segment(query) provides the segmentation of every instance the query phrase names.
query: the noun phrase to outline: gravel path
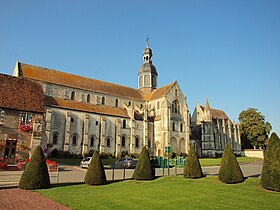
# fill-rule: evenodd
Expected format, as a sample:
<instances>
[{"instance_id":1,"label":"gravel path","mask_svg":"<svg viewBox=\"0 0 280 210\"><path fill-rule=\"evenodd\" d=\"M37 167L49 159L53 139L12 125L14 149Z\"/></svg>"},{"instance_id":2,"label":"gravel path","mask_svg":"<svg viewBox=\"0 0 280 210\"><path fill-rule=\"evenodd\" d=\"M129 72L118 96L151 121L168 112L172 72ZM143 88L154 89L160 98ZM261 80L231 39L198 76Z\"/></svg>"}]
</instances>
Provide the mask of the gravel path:
<instances>
[{"instance_id":1,"label":"gravel path","mask_svg":"<svg viewBox=\"0 0 280 210\"><path fill-rule=\"evenodd\" d=\"M4 189L0 190L0 210L9 210L11 209L16 210L14 209L21 210L68 210L70 209L66 207L59 204L55 202L50 199L43 196L38 193L32 192L27 190L23 190L18 188L13 188L15 189Z\"/></svg>"}]
</instances>

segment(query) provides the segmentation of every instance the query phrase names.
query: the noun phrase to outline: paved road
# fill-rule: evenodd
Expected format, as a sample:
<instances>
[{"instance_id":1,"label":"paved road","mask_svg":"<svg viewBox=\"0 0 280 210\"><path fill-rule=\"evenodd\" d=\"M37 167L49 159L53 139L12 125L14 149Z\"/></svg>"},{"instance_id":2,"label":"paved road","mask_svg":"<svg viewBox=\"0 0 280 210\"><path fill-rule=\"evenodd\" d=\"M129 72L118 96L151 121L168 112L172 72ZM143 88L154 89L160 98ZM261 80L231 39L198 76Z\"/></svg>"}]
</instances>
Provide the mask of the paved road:
<instances>
[{"instance_id":1,"label":"paved road","mask_svg":"<svg viewBox=\"0 0 280 210\"><path fill-rule=\"evenodd\" d=\"M87 169L81 169L80 167L70 166L60 166L59 172L50 172L50 178L52 184L59 183L72 183L83 182L85 174ZM0 171L0 188L11 187L17 187L19 182L20 177L23 171ZM262 161L257 161L259 162L240 164L242 170L245 177L253 177L255 178L260 177L262 169ZM126 169L125 171L122 169L115 169L113 174L113 169L105 169L107 180L117 180L128 179L132 178L132 176L134 169ZM219 166L213 166L211 167L203 167L203 173L208 176L218 176ZM183 175L183 168L171 168L169 172L170 175ZM156 176L168 175L168 169L160 169L156 169Z\"/></svg>"}]
</instances>

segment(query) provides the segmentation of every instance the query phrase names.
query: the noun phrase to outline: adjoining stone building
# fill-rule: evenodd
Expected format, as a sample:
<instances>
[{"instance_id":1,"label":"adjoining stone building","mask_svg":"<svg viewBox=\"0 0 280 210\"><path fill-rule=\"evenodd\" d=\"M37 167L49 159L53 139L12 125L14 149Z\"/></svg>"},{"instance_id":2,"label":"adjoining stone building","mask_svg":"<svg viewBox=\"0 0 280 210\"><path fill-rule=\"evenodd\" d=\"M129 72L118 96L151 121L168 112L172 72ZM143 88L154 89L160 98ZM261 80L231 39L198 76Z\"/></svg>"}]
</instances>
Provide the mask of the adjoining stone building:
<instances>
[{"instance_id":1,"label":"adjoining stone building","mask_svg":"<svg viewBox=\"0 0 280 210\"><path fill-rule=\"evenodd\" d=\"M211 109L207 98L205 107L197 104L195 109L191 118L191 145L195 147L199 157L217 157L221 156L226 145L226 144L230 144L232 149L234 150L235 154L240 155L241 151L241 143L240 136L239 127L238 123L232 123L231 121L224 111L212 108Z\"/></svg>"},{"instance_id":2,"label":"adjoining stone building","mask_svg":"<svg viewBox=\"0 0 280 210\"><path fill-rule=\"evenodd\" d=\"M27 79L14 77L2 74L0 74L0 159L4 159L5 162L12 163L16 163L16 155L28 158L30 154L36 147L36 146L41 144L42 138L43 115L44 111L44 99L43 90L40 85Z\"/></svg>"},{"instance_id":3,"label":"adjoining stone building","mask_svg":"<svg viewBox=\"0 0 280 210\"><path fill-rule=\"evenodd\" d=\"M38 83L42 86L44 94L45 114L43 129L44 133L41 145L44 148L50 146L50 151L54 149L79 154L87 153L91 150L99 150L100 152L109 153L116 155L124 151L131 153L140 153L142 146L148 146L150 155L163 156L165 152L165 147L171 145L173 153L187 153L190 143L190 117L186 99L177 82L175 81L162 87L158 87L158 74L156 69L152 62L152 52L147 42L143 54L144 63L140 68L138 74L138 89L128 87L66 73L37 66L17 62L14 71L14 76L34 81Z\"/></svg>"}]
</instances>

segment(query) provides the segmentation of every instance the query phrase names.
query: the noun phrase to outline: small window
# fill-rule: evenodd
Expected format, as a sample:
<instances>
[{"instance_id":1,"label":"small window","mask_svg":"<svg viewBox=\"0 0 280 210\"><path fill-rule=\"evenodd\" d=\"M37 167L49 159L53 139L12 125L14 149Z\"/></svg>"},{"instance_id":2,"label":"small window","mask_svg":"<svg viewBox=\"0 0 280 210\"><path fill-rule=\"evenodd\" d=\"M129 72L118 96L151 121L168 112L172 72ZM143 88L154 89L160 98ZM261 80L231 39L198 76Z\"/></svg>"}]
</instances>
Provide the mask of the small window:
<instances>
[{"instance_id":1,"label":"small window","mask_svg":"<svg viewBox=\"0 0 280 210\"><path fill-rule=\"evenodd\" d=\"M135 139L135 147L138 148L139 148L139 138L137 136Z\"/></svg>"},{"instance_id":2,"label":"small window","mask_svg":"<svg viewBox=\"0 0 280 210\"><path fill-rule=\"evenodd\" d=\"M183 124L181 122L180 127L180 132L183 132Z\"/></svg>"},{"instance_id":3,"label":"small window","mask_svg":"<svg viewBox=\"0 0 280 210\"><path fill-rule=\"evenodd\" d=\"M175 123L173 121L172 126L173 127L172 130L175 131Z\"/></svg>"},{"instance_id":4,"label":"small window","mask_svg":"<svg viewBox=\"0 0 280 210\"><path fill-rule=\"evenodd\" d=\"M75 100L75 92L73 90L71 93L71 100Z\"/></svg>"},{"instance_id":5,"label":"small window","mask_svg":"<svg viewBox=\"0 0 280 210\"><path fill-rule=\"evenodd\" d=\"M160 102L158 100L157 105L157 109L160 109Z\"/></svg>"},{"instance_id":6,"label":"small window","mask_svg":"<svg viewBox=\"0 0 280 210\"><path fill-rule=\"evenodd\" d=\"M22 113L21 116L21 120L20 124L25 125L31 124L32 123L32 119L33 115L30 113L24 112L26 113Z\"/></svg>"},{"instance_id":7,"label":"small window","mask_svg":"<svg viewBox=\"0 0 280 210\"><path fill-rule=\"evenodd\" d=\"M124 118L123 123L123 128L126 128L126 120Z\"/></svg>"},{"instance_id":8,"label":"small window","mask_svg":"<svg viewBox=\"0 0 280 210\"><path fill-rule=\"evenodd\" d=\"M58 133L54 133L53 136L53 145L57 145L58 141Z\"/></svg>"},{"instance_id":9,"label":"small window","mask_svg":"<svg viewBox=\"0 0 280 210\"><path fill-rule=\"evenodd\" d=\"M118 107L118 99L116 99L115 102L115 107Z\"/></svg>"},{"instance_id":10,"label":"small window","mask_svg":"<svg viewBox=\"0 0 280 210\"><path fill-rule=\"evenodd\" d=\"M104 105L105 105L105 97L103 95L101 104Z\"/></svg>"},{"instance_id":11,"label":"small window","mask_svg":"<svg viewBox=\"0 0 280 210\"><path fill-rule=\"evenodd\" d=\"M90 147L93 147L94 145L94 139L93 135L90 139Z\"/></svg>"},{"instance_id":12,"label":"small window","mask_svg":"<svg viewBox=\"0 0 280 210\"><path fill-rule=\"evenodd\" d=\"M73 123L74 122L74 118L72 116L71 118L71 122Z\"/></svg>"},{"instance_id":13,"label":"small window","mask_svg":"<svg viewBox=\"0 0 280 210\"><path fill-rule=\"evenodd\" d=\"M110 147L111 143L110 138L107 138L107 147Z\"/></svg>"},{"instance_id":14,"label":"small window","mask_svg":"<svg viewBox=\"0 0 280 210\"><path fill-rule=\"evenodd\" d=\"M96 121L96 125L98 125L98 121Z\"/></svg>"},{"instance_id":15,"label":"small window","mask_svg":"<svg viewBox=\"0 0 280 210\"><path fill-rule=\"evenodd\" d=\"M87 102L90 103L90 94L88 94L87 97Z\"/></svg>"},{"instance_id":16,"label":"small window","mask_svg":"<svg viewBox=\"0 0 280 210\"><path fill-rule=\"evenodd\" d=\"M129 101L128 104L128 106L131 106L131 101Z\"/></svg>"},{"instance_id":17,"label":"small window","mask_svg":"<svg viewBox=\"0 0 280 210\"><path fill-rule=\"evenodd\" d=\"M143 109L143 104L140 104L140 109Z\"/></svg>"},{"instance_id":18,"label":"small window","mask_svg":"<svg viewBox=\"0 0 280 210\"><path fill-rule=\"evenodd\" d=\"M77 138L75 134L72 138L72 144L73 146L77 145Z\"/></svg>"},{"instance_id":19,"label":"small window","mask_svg":"<svg viewBox=\"0 0 280 210\"><path fill-rule=\"evenodd\" d=\"M122 141L121 146L124 147L125 147L125 142L126 140L124 135L122 138Z\"/></svg>"},{"instance_id":20,"label":"small window","mask_svg":"<svg viewBox=\"0 0 280 210\"><path fill-rule=\"evenodd\" d=\"M175 91L175 96L178 96L178 92L176 88Z\"/></svg>"}]
</instances>

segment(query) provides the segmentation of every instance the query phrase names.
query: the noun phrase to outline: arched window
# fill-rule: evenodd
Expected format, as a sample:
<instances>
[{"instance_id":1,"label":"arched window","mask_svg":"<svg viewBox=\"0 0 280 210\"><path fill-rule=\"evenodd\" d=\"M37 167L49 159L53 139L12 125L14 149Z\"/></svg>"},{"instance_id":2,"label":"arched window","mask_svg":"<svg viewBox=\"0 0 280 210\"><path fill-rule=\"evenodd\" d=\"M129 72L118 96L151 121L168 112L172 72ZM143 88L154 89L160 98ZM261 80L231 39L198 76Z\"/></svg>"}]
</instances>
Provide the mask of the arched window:
<instances>
[{"instance_id":1,"label":"arched window","mask_svg":"<svg viewBox=\"0 0 280 210\"><path fill-rule=\"evenodd\" d=\"M105 105L105 97L103 95L101 104L104 105Z\"/></svg>"},{"instance_id":2,"label":"arched window","mask_svg":"<svg viewBox=\"0 0 280 210\"><path fill-rule=\"evenodd\" d=\"M126 120L124 118L123 123L123 128L126 128Z\"/></svg>"},{"instance_id":3,"label":"arched window","mask_svg":"<svg viewBox=\"0 0 280 210\"><path fill-rule=\"evenodd\" d=\"M175 122L173 122L172 125L172 130L175 131Z\"/></svg>"},{"instance_id":4,"label":"arched window","mask_svg":"<svg viewBox=\"0 0 280 210\"><path fill-rule=\"evenodd\" d=\"M87 97L87 102L90 103L90 94L88 94Z\"/></svg>"},{"instance_id":5,"label":"arched window","mask_svg":"<svg viewBox=\"0 0 280 210\"><path fill-rule=\"evenodd\" d=\"M77 145L77 136L75 135L73 135L72 140L72 144L73 146Z\"/></svg>"},{"instance_id":6,"label":"arched window","mask_svg":"<svg viewBox=\"0 0 280 210\"><path fill-rule=\"evenodd\" d=\"M123 147L125 147L126 144L125 143L126 139L125 136L122 136L122 140L121 145Z\"/></svg>"},{"instance_id":7,"label":"arched window","mask_svg":"<svg viewBox=\"0 0 280 210\"><path fill-rule=\"evenodd\" d=\"M143 104L140 104L140 109L143 109Z\"/></svg>"},{"instance_id":8,"label":"arched window","mask_svg":"<svg viewBox=\"0 0 280 210\"><path fill-rule=\"evenodd\" d=\"M111 141L110 137L107 137L106 141L107 147L110 147L111 145Z\"/></svg>"},{"instance_id":9,"label":"arched window","mask_svg":"<svg viewBox=\"0 0 280 210\"><path fill-rule=\"evenodd\" d=\"M115 107L118 107L118 99L116 99L115 102Z\"/></svg>"},{"instance_id":10,"label":"arched window","mask_svg":"<svg viewBox=\"0 0 280 210\"><path fill-rule=\"evenodd\" d=\"M150 79L148 75L147 74L144 78L145 87L146 86L150 86Z\"/></svg>"},{"instance_id":11,"label":"arched window","mask_svg":"<svg viewBox=\"0 0 280 210\"><path fill-rule=\"evenodd\" d=\"M131 106L131 101L129 101L128 104L128 106Z\"/></svg>"},{"instance_id":12,"label":"arched window","mask_svg":"<svg viewBox=\"0 0 280 210\"><path fill-rule=\"evenodd\" d=\"M176 88L175 91L175 96L178 96L178 92Z\"/></svg>"},{"instance_id":13,"label":"arched window","mask_svg":"<svg viewBox=\"0 0 280 210\"><path fill-rule=\"evenodd\" d=\"M183 132L183 124L181 122L180 127L180 132Z\"/></svg>"},{"instance_id":14,"label":"arched window","mask_svg":"<svg viewBox=\"0 0 280 210\"><path fill-rule=\"evenodd\" d=\"M140 76L139 79L139 87L142 87L143 85L143 76Z\"/></svg>"},{"instance_id":15,"label":"arched window","mask_svg":"<svg viewBox=\"0 0 280 210\"><path fill-rule=\"evenodd\" d=\"M71 93L71 100L75 100L75 92L73 90Z\"/></svg>"},{"instance_id":16,"label":"arched window","mask_svg":"<svg viewBox=\"0 0 280 210\"><path fill-rule=\"evenodd\" d=\"M94 136L91 136L90 141L90 147L93 147L94 145Z\"/></svg>"},{"instance_id":17,"label":"arched window","mask_svg":"<svg viewBox=\"0 0 280 210\"><path fill-rule=\"evenodd\" d=\"M161 108L160 107L160 102L158 100L157 105L157 109Z\"/></svg>"},{"instance_id":18,"label":"arched window","mask_svg":"<svg viewBox=\"0 0 280 210\"><path fill-rule=\"evenodd\" d=\"M54 133L53 134L53 145L57 145L58 141L58 133L56 132Z\"/></svg>"},{"instance_id":19,"label":"arched window","mask_svg":"<svg viewBox=\"0 0 280 210\"><path fill-rule=\"evenodd\" d=\"M172 113L180 113L180 108L179 101L178 100L174 100L172 104Z\"/></svg>"},{"instance_id":20,"label":"arched window","mask_svg":"<svg viewBox=\"0 0 280 210\"><path fill-rule=\"evenodd\" d=\"M138 148L139 148L139 138L137 136L135 139L135 147Z\"/></svg>"}]
</instances>

